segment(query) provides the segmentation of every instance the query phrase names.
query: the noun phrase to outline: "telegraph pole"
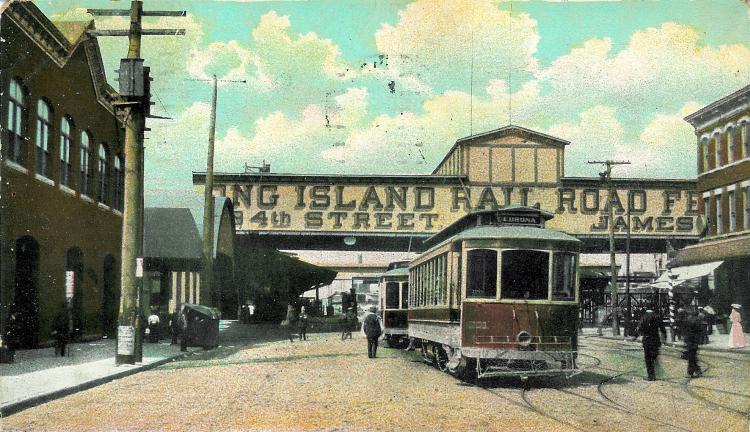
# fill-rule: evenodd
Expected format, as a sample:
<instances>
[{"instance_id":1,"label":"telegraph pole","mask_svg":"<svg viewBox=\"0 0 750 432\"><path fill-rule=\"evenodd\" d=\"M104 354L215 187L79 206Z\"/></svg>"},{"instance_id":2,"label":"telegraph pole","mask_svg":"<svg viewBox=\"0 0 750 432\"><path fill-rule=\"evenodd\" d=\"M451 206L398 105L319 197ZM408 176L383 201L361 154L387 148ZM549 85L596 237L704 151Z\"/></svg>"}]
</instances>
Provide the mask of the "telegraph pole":
<instances>
[{"instance_id":1,"label":"telegraph pole","mask_svg":"<svg viewBox=\"0 0 750 432\"><path fill-rule=\"evenodd\" d=\"M88 13L97 16L130 16L130 30L91 30L87 33L91 36L127 36L129 40L127 58L121 60L119 74L121 100L113 104L121 110L125 125L124 204L121 255L121 294L118 324L118 340L115 360L117 364L132 364L142 361L141 309L143 265L143 135L145 128L145 118L150 116L150 96L146 90L149 88L149 69L143 67L141 56L141 35L185 35L185 29L157 29L143 30L141 24L142 16L187 16L185 11L143 11L142 0L132 0L130 10L88 9Z\"/></svg>"},{"instance_id":2,"label":"telegraph pole","mask_svg":"<svg viewBox=\"0 0 750 432\"><path fill-rule=\"evenodd\" d=\"M213 188L213 173L215 140L218 82L242 83L246 83L246 80L218 80L215 74L212 78L213 87L209 131L209 137L207 155L206 178L204 193L203 237L203 274L201 278L201 292L210 296L213 288L213 234L214 203L212 194ZM216 297L216 307L221 310L222 293L219 291ZM207 81L205 80L194 80L197 81ZM203 294L200 298L204 298Z\"/></svg>"},{"instance_id":3,"label":"telegraph pole","mask_svg":"<svg viewBox=\"0 0 750 432\"><path fill-rule=\"evenodd\" d=\"M610 284L610 290L612 309L612 331L615 336L620 335L618 311L619 304L618 299L617 276L617 269L615 259L614 222L614 211L613 200L614 190L611 175L613 165L630 164L630 161L622 161L606 160L604 161L588 161L588 164L602 164L606 166L606 171L601 173L600 176L606 182L608 190L608 223L610 254L610 269L611 273Z\"/></svg>"}]
</instances>

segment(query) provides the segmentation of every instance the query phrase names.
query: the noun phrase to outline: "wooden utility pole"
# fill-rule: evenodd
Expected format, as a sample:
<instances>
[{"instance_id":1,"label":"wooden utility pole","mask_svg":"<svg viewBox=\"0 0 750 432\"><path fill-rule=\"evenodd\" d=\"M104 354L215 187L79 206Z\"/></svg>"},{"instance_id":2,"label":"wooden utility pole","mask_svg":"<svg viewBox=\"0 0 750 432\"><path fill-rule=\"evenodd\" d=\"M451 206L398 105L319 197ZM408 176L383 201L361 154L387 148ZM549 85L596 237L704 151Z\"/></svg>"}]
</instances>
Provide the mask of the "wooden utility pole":
<instances>
[{"instance_id":1,"label":"wooden utility pole","mask_svg":"<svg viewBox=\"0 0 750 432\"><path fill-rule=\"evenodd\" d=\"M213 279L213 234L214 203L212 194L213 188L213 173L217 104L218 86L218 82L227 82L246 83L246 80L218 80L215 74L212 78L213 87L209 131L209 137L207 155L206 178L204 193L203 238L203 274L201 278L201 299L207 294L212 299ZM222 295L221 290L222 287L218 287L219 291L215 295L216 302L214 306L221 310ZM238 298L238 303L243 300Z\"/></svg>"},{"instance_id":2,"label":"wooden utility pole","mask_svg":"<svg viewBox=\"0 0 750 432\"><path fill-rule=\"evenodd\" d=\"M145 119L149 114L150 96L144 89L148 90L148 69L143 67L141 56L141 35L184 35L184 29L172 30L161 29L143 30L141 24L142 16L186 16L186 11L159 11L143 12L142 0L132 0L130 10L88 9L88 13L97 16L130 16L130 30L91 30L87 33L92 36L128 36L129 42L127 58L121 60L119 75L121 100L113 104L121 109L125 124L124 171L124 201L121 256L121 294L118 324L118 340L115 360L117 364L132 364L142 361L141 309L143 268L143 135L145 128Z\"/></svg>"},{"instance_id":3,"label":"wooden utility pole","mask_svg":"<svg viewBox=\"0 0 750 432\"><path fill-rule=\"evenodd\" d=\"M618 299L617 276L617 270L615 258L614 221L614 208L613 203L614 189L611 175L612 165L630 164L630 161L620 161L606 160L604 161L588 161L589 164L602 164L606 166L606 171L600 174L607 184L608 192L608 225L610 252L610 269L611 273L610 282L610 292L612 308L612 331L615 336L620 335L618 309L619 304Z\"/></svg>"}]
</instances>

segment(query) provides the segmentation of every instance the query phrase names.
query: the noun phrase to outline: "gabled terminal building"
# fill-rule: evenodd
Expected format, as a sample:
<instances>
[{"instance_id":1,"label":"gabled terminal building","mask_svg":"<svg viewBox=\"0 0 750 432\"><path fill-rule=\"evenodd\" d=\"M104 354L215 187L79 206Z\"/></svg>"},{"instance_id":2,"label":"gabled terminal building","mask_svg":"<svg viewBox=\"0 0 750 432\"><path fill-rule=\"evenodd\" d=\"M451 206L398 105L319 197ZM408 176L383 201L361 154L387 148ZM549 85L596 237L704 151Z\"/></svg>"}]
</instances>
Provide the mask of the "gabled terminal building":
<instances>
[{"instance_id":1,"label":"gabled terminal building","mask_svg":"<svg viewBox=\"0 0 750 432\"><path fill-rule=\"evenodd\" d=\"M518 126L513 125L460 139L453 145L431 174L422 175L327 175L296 173L216 173L213 195L230 197L234 203L238 250L262 247L293 250L378 251L416 252L425 251L424 240L472 211L514 205L537 206L555 216L546 225L582 239L584 253L605 253L609 251L608 230L610 222L614 224L617 253L624 253L628 228L630 232L630 248L633 253L666 253L670 246L681 248L697 242L703 222L695 179L613 179L614 221L608 218L608 186L598 177L566 177L565 172L565 152L570 142ZM582 281L582 292L593 293L583 304L590 305L594 298L605 298L608 271L590 280ZM193 180L201 194L205 179L205 173L193 173Z\"/></svg>"}]
</instances>

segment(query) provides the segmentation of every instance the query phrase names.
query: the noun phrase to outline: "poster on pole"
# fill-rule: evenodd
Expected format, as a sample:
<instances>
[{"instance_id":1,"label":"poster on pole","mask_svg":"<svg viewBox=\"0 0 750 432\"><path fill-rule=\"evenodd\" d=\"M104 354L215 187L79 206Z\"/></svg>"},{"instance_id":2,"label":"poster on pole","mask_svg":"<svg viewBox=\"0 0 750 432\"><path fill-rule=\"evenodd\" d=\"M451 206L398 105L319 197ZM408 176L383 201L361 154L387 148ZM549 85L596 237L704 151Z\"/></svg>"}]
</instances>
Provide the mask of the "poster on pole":
<instances>
[{"instance_id":1,"label":"poster on pole","mask_svg":"<svg viewBox=\"0 0 750 432\"><path fill-rule=\"evenodd\" d=\"M144 262L143 258L136 258L136 277L143 277L144 269Z\"/></svg>"},{"instance_id":2,"label":"poster on pole","mask_svg":"<svg viewBox=\"0 0 750 432\"><path fill-rule=\"evenodd\" d=\"M134 355L135 351L135 326L118 326L117 347L117 355Z\"/></svg>"},{"instance_id":3,"label":"poster on pole","mask_svg":"<svg viewBox=\"0 0 750 432\"><path fill-rule=\"evenodd\" d=\"M75 271L66 271L65 278L65 297L69 302L73 298L75 290Z\"/></svg>"}]
</instances>

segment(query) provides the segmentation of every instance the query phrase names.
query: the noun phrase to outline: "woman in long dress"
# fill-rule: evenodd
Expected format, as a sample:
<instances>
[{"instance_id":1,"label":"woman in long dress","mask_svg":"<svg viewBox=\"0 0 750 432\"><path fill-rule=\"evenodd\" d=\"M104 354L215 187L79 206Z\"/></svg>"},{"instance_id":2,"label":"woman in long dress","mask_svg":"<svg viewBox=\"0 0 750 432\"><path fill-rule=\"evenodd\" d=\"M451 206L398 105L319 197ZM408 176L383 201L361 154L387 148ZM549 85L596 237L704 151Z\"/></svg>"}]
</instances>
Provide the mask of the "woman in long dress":
<instances>
[{"instance_id":1,"label":"woman in long dress","mask_svg":"<svg viewBox=\"0 0 750 432\"><path fill-rule=\"evenodd\" d=\"M729 348L741 348L747 346L747 340L742 328L741 321L741 317L739 309L742 306L738 304L731 304L733 309L729 317L732 323L730 334Z\"/></svg>"}]
</instances>

